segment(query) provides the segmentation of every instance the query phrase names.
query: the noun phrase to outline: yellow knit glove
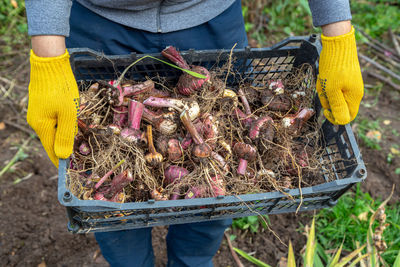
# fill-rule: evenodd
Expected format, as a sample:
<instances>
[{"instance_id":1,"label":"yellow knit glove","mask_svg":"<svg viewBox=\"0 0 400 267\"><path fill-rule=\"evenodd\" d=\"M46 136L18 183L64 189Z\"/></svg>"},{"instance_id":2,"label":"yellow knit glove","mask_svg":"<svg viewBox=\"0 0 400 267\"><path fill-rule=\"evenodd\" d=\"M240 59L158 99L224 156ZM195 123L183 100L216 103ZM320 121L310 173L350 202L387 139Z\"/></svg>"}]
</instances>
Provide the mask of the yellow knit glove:
<instances>
[{"instance_id":1,"label":"yellow knit glove","mask_svg":"<svg viewBox=\"0 0 400 267\"><path fill-rule=\"evenodd\" d=\"M70 156L73 149L74 137L77 131L77 113L79 109L79 94L75 78L72 72L69 61L69 55L67 51L62 55L57 57L43 58L37 56L31 51L30 58L31 68L29 90L29 99L27 115L27 120L29 124L39 136L43 146L54 165L58 168L58 158L66 158Z\"/></svg>"},{"instance_id":2,"label":"yellow knit glove","mask_svg":"<svg viewBox=\"0 0 400 267\"><path fill-rule=\"evenodd\" d=\"M325 117L334 124L339 124L343 125L348 123L356 117L363 94L364 87L358 58L354 30L353 26L350 32L343 35L332 37L321 36L322 44L322 49L319 62L319 73L316 87L324 112Z\"/></svg>"}]
</instances>

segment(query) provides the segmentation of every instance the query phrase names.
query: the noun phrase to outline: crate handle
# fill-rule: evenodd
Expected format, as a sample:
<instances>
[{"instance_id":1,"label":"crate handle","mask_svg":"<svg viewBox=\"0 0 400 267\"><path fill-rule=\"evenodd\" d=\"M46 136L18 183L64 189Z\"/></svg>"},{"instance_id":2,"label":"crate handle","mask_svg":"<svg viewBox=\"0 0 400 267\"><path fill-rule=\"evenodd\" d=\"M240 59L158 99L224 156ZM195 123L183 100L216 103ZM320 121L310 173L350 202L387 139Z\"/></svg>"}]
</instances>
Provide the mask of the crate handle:
<instances>
[{"instance_id":1,"label":"crate handle","mask_svg":"<svg viewBox=\"0 0 400 267\"><path fill-rule=\"evenodd\" d=\"M286 46L291 43L298 43L300 44L304 42L314 43L316 41L317 37L317 35L316 34L312 34L309 36L293 36L289 37L278 43L270 47L272 51L273 50L277 50L281 48Z\"/></svg>"},{"instance_id":2,"label":"crate handle","mask_svg":"<svg viewBox=\"0 0 400 267\"><path fill-rule=\"evenodd\" d=\"M95 57L100 57L104 56L104 54L92 49L88 48L71 48L67 50L72 57L74 56L81 55L89 55Z\"/></svg>"}]
</instances>

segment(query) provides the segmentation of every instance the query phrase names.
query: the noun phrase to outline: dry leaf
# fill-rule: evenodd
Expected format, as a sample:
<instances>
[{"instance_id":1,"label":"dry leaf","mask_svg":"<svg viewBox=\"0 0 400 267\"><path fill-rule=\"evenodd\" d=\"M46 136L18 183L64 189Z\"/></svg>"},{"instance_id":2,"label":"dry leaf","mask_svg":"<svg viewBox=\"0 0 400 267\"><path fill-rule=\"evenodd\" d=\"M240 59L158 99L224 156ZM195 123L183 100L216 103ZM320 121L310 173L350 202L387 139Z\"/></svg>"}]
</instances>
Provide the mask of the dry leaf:
<instances>
[{"instance_id":1,"label":"dry leaf","mask_svg":"<svg viewBox=\"0 0 400 267\"><path fill-rule=\"evenodd\" d=\"M43 260L40 264L39 263L37 267L46 267L46 264Z\"/></svg>"},{"instance_id":2,"label":"dry leaf","mask_svg":"<svg viewBox=\"0 0 400 267\"><path fill-rule=\"evenodd\" d=\"M351 214L350 217L355 220L357 220L358 217L353 214Z\"/></svg>"},{"instance_id":3,"label":"dry leaf","mask_svg":"<svg viewBox=\"0 0 400 267\"><path fill-rule=\"evenodd\" d=\"M6 127L5 123L4 122L0 122L0 130L4 130Z\"/></svg>"},{"instance_id":4,"label":"dry leaf","mask_svg":"<svg viewBox=\"0 0 400 267\"><path fill-rule=\"evenodd\" d=\"M93 256L93 260L95 260L101 255L101 251L102 250L98 249L94 252Z\"/></svg>"},{"instance_id":5,"label":"dry leaf","mask_svg":"<svg viewBox=\"0 0 400 267\"><path fill-rule=\"evenodd\" d=\"M18 4L16 0L10 0L10 3L15 9L18 8Z\"/></svg>"},{"instance_id":6,"label":"dry leaf","mask_svg":"<svg viewBox=\"0 0 400 267\"><path fill-rule=\"evenodd\" d=\"M359 220L363 221L367 221L368 219L368 211L361 213L357 216Z\"/></svg>"},{"instance_id":7,"label":"dry leaf","mask_svg":"<svg viewBox=\"0 0 400 267\"><path fill-rule=\"evenodd\" d=\"M381 132L377 130L371 130L367 132L366 137L372 140L380 141L381 139Z\"/></svg>"},{"instance_id":8,"label":"dry leaf","mask_svg":"<svg viewBox=\"0 0 400 267\"><path fill-rule=\"evenodd\" d=\"M283 257L281 257L278 263L278 267L286 267L287 265L287 258Z\"/></svg>"},{"instance_id":9,"label":"dry leaf","mask_svg":"<svg viewBox=\"0 0 400 267\"><path fill-rule=\"evenodd\" d=\"M399 155L400 154L400 150L397 149L393 147L390 148L391 153L395 155Z\"/></svg>"}]
</instances>

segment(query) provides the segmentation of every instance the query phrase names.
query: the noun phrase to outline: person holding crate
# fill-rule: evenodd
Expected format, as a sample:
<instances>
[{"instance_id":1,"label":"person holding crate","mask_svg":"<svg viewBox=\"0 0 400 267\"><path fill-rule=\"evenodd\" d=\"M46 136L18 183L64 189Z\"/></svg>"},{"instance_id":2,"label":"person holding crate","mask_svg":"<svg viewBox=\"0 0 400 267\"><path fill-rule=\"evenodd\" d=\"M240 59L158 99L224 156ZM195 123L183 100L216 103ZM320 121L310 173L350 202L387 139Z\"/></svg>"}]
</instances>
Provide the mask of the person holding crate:
<instances>
[{"instance_id":1,"label":"person holding crate","mask_svg":"<svg viewBox=\"0 0 400 267\"><path fill-rule=\"evenodd\" d=\"M29 33L32 37L32 49L30 53L31 72L29 88L29 99L27 121L38 135L51 161L58 167L58 158L68 158L72 153L74 138L77 131L77 115L79 108L79 94L76 81L70 66L67 48L86 47L108 55L127 54L132 52L145 53L159 52L167 46L172 45L181 50L230 49L236 44L236 49L248 46L242 13L240 0L126 0L122 1L104 0L79 0L73 2L69 0L25 0ZM363 82L357 55L354 29L351 25L351 14L348 0L309 0L314 25L322 28L322 50L320 55L317 90L326 118L334 124L347 124L356 117L363 94ZM167 237L168 257L168 266L212 266L212 259L219 247L225 229L231 224L231 219L170 226ZM94 234L105 258L113 266L154 266L154 257L151 242L151 228L99 233Z\"/></svg>"}]
</instances>

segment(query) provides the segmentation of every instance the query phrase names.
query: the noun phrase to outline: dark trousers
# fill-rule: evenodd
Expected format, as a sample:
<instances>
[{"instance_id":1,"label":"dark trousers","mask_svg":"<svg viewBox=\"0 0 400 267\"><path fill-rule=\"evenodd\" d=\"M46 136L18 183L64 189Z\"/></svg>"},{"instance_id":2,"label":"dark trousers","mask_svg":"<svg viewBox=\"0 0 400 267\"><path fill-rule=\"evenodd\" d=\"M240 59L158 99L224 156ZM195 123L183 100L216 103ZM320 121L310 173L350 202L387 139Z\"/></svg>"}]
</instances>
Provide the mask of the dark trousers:
<instances>
[{"instance_id":1,"label":"dark trousers","mask_svg":"<svg viewBox=\"0 0 400 267\"><path fill-rule=\"evenodd\" d=\"M76 2L72 6L70 21L71 33L66 42L68 48L81 47L87 47L108 55L127 54L132 52L145 53L152 53L159 52L167 46L172 45L181 50L194 49L198 50L209 49L231 49L236 42L236 48L243 48L248 44L242 14L240 0L238 0L229 8L211 21L189 29L167 33L152 33L130 28L110 21L92 12ZM212 259L219 248L225 229L231 225L232 220L220 220L197 223L174 225L169 226L167 238L168 266L213 266ZM108 232L95 234L96 239L106 260L113 266L136 266L145 267L154 265L154 256L151 241L151 227L142 229Z\"/></svg>"},{"instance_id":2,"label":"dark trousers","mask_svg":"<svg viewBox=\"0 0 400 267\"><path fill-rule=\"evenodd\" d=\"M166 239L167 246L168 264L169 267L182 266L190 266L209 267L213 266L212 259L219 248L225 229L231 225L232 220L219 220L204 222L187 224L173 225L169 226L168 233ZM112 266L130 267L134 266L141 267L147 267L154 266L154 257L151 239L151 232L152 228L139 229L100 233L96 233L95 236L104 257Z\"/></svg>"}]
</instances>

